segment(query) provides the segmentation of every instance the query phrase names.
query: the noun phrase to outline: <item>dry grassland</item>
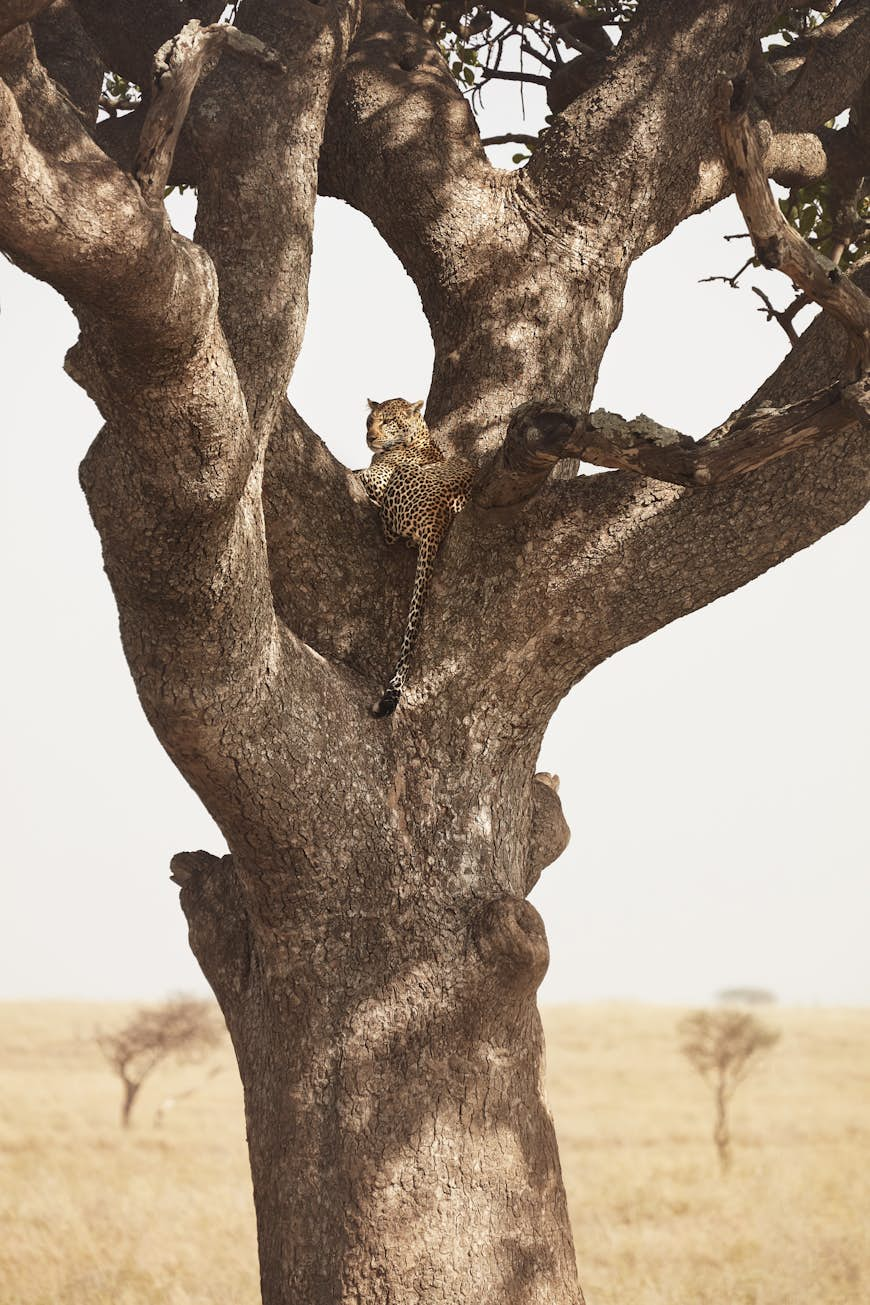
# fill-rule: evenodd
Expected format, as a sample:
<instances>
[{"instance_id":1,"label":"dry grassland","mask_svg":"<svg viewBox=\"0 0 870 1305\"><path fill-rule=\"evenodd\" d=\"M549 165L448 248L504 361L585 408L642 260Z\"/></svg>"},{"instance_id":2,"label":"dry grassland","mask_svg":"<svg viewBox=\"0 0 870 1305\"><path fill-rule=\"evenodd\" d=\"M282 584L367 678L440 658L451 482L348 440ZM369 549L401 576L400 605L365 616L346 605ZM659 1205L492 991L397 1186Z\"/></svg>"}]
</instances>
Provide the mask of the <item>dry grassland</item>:
<instances>
[{"instance_id":1,"label":"dry grassland","mask_svg":"<svg viewBox=\"0 0 870 1305\"><path fill-rule=\"evenodd\" d=\"M770 1010L764 1018L782 1031L782 1039L742 1087L734 1103L735 1164L727 1180L720 1179L709 1134L712 1115L707 1090L678 1053L675 1026L681 1011L656 1008L599 1005L546 1011L550 1089L587 1305L866 1305L870 1297L870 1011ZM37 1003L0 1006L0 1304L5 1305L258 1305L255 1240L239 1086L229 1050L222 1052L223 1072L209 1079L201 1065L165 1068L143 1089L133 1130L124 1135L117 1124L120 1089L92 1043L94 1025L114 1026L126 1012L124 1007ZM170 1110L159 1129L152 1122L160 1100L197 1082L204 1086Z\"/></svg>"}]
</instances>

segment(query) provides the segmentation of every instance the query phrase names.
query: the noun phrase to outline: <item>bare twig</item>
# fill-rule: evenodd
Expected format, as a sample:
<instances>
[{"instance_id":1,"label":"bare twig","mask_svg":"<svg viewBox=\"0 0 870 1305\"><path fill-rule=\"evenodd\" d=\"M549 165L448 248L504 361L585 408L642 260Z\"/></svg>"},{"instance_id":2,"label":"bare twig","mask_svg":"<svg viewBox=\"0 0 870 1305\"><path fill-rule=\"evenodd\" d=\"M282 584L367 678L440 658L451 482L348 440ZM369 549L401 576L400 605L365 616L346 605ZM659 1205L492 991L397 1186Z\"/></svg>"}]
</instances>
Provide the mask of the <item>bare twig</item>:
<instances>
[{"instance_id":1,"label":"bare twig","mask_svg":"<svg viewBox=\"0 0 870 1305\"><path fill-rule=\"evenodd\" d=\"M755 259L755 255L751 255L733 276L721 275L714 275L699 279L699 283L709 283L721 281L726 283L735 289L739 288L739 278L753 263Z\"/></svg>"},{"instance_id":2,"label":"bare twig","mask_svg":"<svg viewBox=\"0 0 870 1305\"><path fill-rule=\"evenodd\" d=\"M793 319L803 308L808 306L813 301L804 294L799 294L785 310L777 310L763 290L753 285L752 290L762 301L765 306L757 311L766 313L767 321L776 320L785 332L791 344L795 345L800 338L793 325Z\"/></svg>"},{"instance_id":3,"label":"bare twig","mask_svg":"<svg viewBox=\"0 0 870 1305\"><path fill-rule=\"evenodd\" d=\"M543 65L554 72L558 65L551 58L547 58L544 54L537 50L525 36L521 41L521 48L524 52L529 54Z\"/></svg>"},{"instance_id":4,"label":"bare twig","mask_svg":"<svg viewBox=\"0 0 870 1305\"><path fill-rule=\"evenodd\" d=\"M517 71L505 70L495 67L484 70L482 81L498 79L528 84L537 84L545 87L549 85L550 79L544 76Z\"/></svg>"},{"instance_id":5,"label":"bare twig","mask_svg":"<svg viewBox=\"0 0 870 1305\"><path fill-rule=\"evenodd\" d=\"M481 139L481 144L485 146L498 145L512 143L516 143L525 145L531 148L538 144L538 137L530 135L518 133L509 133L505 134Z\"/></svg>"},{"instance_id":6,"label":"bare twig","mask_svg":"<svg viewBox=\"0 0 870 1305\"><path fill-rule=\"evenodd\" d=\"M273 73L282 74L287 71L279 55L256 38L227 25L215 24L203 27L198 20L192 20L173 38L161 47L154 59L154 94L143 126L134 172L146 201L154 208L162 203L177 140L187 112L192 94L200 77L210 71L225 48L252 60Z\"/></svg>"}]
</instances>

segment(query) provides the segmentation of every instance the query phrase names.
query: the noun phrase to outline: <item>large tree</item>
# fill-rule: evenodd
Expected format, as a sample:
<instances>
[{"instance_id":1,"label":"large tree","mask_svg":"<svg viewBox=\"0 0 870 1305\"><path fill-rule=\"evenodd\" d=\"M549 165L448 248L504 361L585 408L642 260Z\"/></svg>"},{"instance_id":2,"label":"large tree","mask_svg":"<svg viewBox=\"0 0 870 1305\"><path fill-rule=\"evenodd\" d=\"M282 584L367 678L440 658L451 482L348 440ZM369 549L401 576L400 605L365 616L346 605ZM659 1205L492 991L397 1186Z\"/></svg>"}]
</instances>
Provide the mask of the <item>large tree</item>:
<instances>
[{"instance_id":1,"label":"large tree","mask_svg":"<svg viewBox=\"0 0 870 1305\"><path fill-rule=\"evenodd\" d=\"M0 0L0 243L18 265L55 286L74 308L82 333L67 362L106 420L81 469L117 602L125 653L150 725L225 834L230 854L180 853L173 862L194 951L226 1015L244 1085L265 1305L562 1304L581 1301L553 1132L541 1090L542 1041L534 994L548 962L544 928L525 895L568 840L554 783L533 771L544 730L561 697L602 659L743 584L851 517L868 499L869 302L845 268L859 238L869 135L870 0L785 9L773 0L667 0L486 6L370 0L244 0L235 13L237 32L214 28L225 6L200 0ZM314 203L317 192L346 199L370 218L416 282L436 345L427 417L444 444L479 467L473 502L454 524L442 552L409 692L393 718L372 719L403 628L414 557L387 547L360 485L289 406L285 394L304 331ZM628 269L644 250L734 188L762 263L780 267L826 310L741 414L696 446L676 433L587 414L601 358L619 318ZM459 82L522 75L498 60L504 36L534 47L555 116L520 170L491 167ZM173 232L162 204L166 183L198 187L196 243ZM795 213L815 212L814 249L788 225L769 194L768 176L796 188ZM577 476L577 458L623 469L601 476Z\"/></svg>"}]
</instances>

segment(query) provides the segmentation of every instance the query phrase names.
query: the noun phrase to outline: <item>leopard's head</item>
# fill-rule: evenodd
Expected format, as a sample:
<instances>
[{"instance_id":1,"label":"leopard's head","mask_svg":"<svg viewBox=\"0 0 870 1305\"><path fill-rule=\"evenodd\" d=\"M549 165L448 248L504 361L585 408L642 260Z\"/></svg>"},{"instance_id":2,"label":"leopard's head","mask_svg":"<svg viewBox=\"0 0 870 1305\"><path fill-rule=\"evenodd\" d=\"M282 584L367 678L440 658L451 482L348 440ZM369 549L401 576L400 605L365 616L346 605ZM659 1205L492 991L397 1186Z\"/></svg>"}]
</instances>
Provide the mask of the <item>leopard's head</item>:
<instances>
[{"instance_id":1,"label":"leopard's head","mask_svg":"<svg viewBox=\"0 0 870 1305\"><path fill-rule=\"evenodd\" d=\"M410 446L419 441L429 441L428 429L422 414L424 400L412 403L400 398L395 398L380 402L368 400L370 411L367 421L366 437L369 448L375 452L382 452L402 446Z\"/></svg>"}]
</instances>

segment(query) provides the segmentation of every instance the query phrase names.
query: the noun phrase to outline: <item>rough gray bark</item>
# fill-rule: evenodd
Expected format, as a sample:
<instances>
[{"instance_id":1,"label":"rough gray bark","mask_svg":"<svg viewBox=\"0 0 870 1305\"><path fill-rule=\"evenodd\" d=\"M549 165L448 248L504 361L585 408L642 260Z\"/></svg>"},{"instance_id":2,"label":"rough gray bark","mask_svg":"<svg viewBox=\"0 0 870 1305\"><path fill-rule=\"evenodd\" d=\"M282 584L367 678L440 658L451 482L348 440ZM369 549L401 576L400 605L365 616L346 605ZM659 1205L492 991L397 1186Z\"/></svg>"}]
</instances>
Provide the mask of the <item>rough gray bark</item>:
<instances>
[{"instance_id":1,"label":"rough gray bark","mask_svg":"<svg viewBox=\"0 0 870 1305\"><path fill-rule=\"evenodd\" d=\"M763 462L717 433L718 459L748 473L700 490L624 472L586 479L547 473L573 452L563 435L586 427L590 397L634 257L725 186L711 68L740 75L777 7L774 3L645 4L595 86L569 105L524 172L505 175L488 165L471 115L429 38L395 0L246 0L239 17L248 35L278 53L286 77L228 57L197 86L178 144L175 175L200 187L196 243L176 235L130 174L148 107L92 131L39 62L21 4L0 3L0 215L0 242L15 261L65 294L82 326L67 366L98 403L105 421L81 474L118 604L123 645L143 707L162 744L218 822L230 855L184 854L173 861L193 948L222 1006L236 1049L245 1095L265 1305L462 1305L577 1305L580 1299L551 1120L541 1089L541 1034L534 994L548 962L543 926L524 895L568 839L554 779L534 773L541 737L561 696L604 657L747 581L847 519L868 499L867 420L860 403L796 452ZM440 558L410 692L396 716L378 723L367 712L404 626L413 556L387 549L360 487L285 402L302 334L317 182L367 213L415 278L437 351L427 417L445 442L480 462L480 498L454 524ZM106 65L145 84L152 53L192 18L215 21L213 6L75 2L82 29ZM845 379L844 336L814 324L770 385L767 402L784 410ZM505 444L513 409L531 400L572 416L531 438L521 421Z\"/></svg>"}]
</instances>

